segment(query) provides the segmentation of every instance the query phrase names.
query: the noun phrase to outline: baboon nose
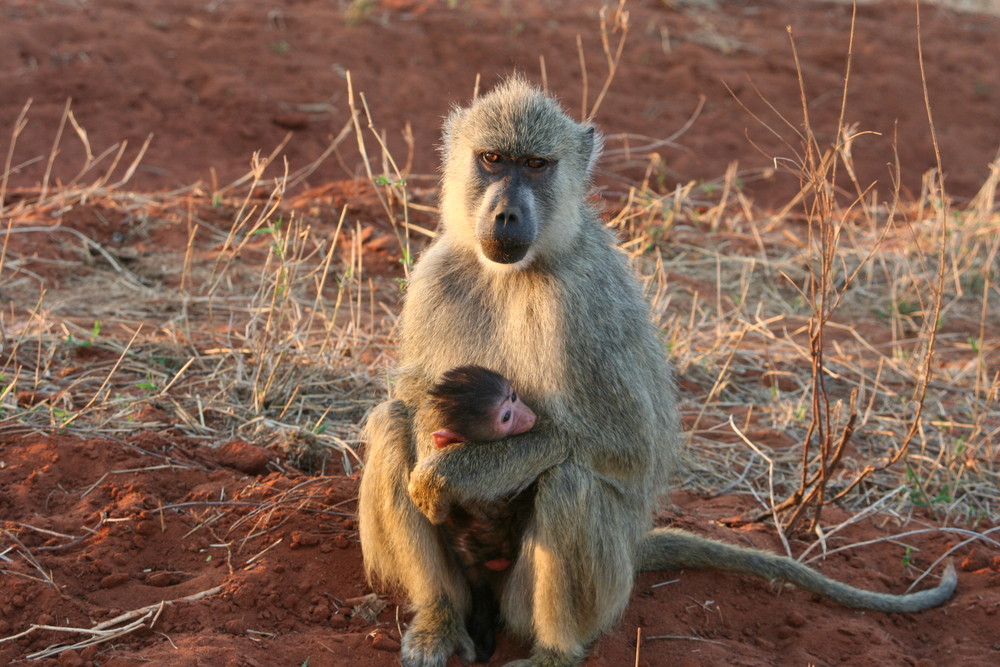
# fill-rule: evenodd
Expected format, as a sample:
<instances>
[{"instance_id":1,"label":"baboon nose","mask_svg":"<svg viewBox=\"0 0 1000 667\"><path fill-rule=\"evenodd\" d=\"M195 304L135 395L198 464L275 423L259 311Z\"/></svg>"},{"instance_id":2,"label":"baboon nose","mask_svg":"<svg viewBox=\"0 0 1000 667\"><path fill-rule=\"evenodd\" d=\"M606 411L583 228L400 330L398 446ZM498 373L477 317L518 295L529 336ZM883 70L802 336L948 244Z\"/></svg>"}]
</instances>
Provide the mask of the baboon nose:
<instances>
[{"instance_id":1,"label":"baboon nose","mask_svg":"<svg viewBox=\"0 0 1000 667\"><path fill-rule=\"evenodd\" d=\"M492 210L492 223L488 217L484 221L488 228L481 231L480 242L485 256L492 261L504 264L516 263L525 257L535 238L536 229L533 221L519 205L511 202L503 202Z\"/></svg>"},{"instance_id":2,"label":"baboon nose","mask_svg":"<svg viewBox=\"0 0 1000 667\"><path fill-rule=\"evenodd\" d=\"M496 214L495 223L499 226L505 227L508 225L514 225L518 223L519 219L519 215L516 209L506 209Z\"/></svg>"}]
</instances>

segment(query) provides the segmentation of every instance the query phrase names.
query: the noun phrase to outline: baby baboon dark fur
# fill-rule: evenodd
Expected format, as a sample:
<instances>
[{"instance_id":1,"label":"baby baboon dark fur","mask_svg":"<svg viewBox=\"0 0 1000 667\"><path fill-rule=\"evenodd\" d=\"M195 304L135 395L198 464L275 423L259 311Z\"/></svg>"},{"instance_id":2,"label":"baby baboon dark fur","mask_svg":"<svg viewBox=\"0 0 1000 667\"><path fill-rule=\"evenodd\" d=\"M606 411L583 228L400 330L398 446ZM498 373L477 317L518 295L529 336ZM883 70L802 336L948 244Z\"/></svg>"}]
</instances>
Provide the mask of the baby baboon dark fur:
<instances>
[{"instance_id":1,"label":"baby baboon dark fur","mask_svg":"<svg viewBox=\"0 0 1000 667\"><path fill-rule=\"evenodd\" d=\"M506 570L516 561L524 529L534 501L534 484L508 498L466 506L452 505L440 528L444 543L464 571L470 589L471 607L466 622L466 628L474 643L477 661L485 662L495 651L495 636L500 614L497 598ZM432 435L436 446L443 447L461 443L491 441L526 432L532 428L536 418L534 412L520 400L511 383L500 374L480 366L468 365L447 371L430 390L424 407L436 429Z\"/></svg>"},{"instance_id":2,"label":"baby baboon dark fur","mask_svg":"<svg viewBox=\"0 0 1000 667\"><path fill-rule=\"evenodd\" d=\"M652 528L651 516L678 453L680 429L674 380L642 295L613 237L589 202L590 172L602 144L593 127L572 121L554 100L515 76L465 108L454 110L444 125L441 233L421 257L412 274L404 303L395 399L376 407L365 426L368 447L359 505L362 546L369 576L404 589L415 611L402 643L401 660L407 666L444 665L453 652L470 661L475 652L464 622L470 609L470 583L444 547L438 528L452 507L499 500L534 485L534 496L517 559L504 575L499 609L507 630L533 641L532 655L514 665L565 666L581 663L591 642L615 623L626 606L637 569L704 567L785 579L850 606L909 612L942 603L955 589L954 571L947 572L937 588L903 596L879 595L837 584L790 559L714 542L680 530ZM481 364L507 376L539 417L532 431L498 441L439 449L423 435L433 429L420 407L431 385L445 370L467 364Z\"/></svg>"}]
</instances>

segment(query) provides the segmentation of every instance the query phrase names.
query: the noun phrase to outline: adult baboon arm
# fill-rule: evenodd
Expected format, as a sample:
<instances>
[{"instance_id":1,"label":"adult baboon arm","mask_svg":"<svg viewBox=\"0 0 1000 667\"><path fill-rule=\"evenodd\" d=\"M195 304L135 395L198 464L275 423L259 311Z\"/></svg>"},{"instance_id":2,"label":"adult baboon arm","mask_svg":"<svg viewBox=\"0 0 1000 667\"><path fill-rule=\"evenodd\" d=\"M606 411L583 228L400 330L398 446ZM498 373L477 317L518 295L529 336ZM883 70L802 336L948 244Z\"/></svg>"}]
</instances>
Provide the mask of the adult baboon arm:
<instances>
[{"instance_id":1,"label":"adult baboon arm","mask_svg":"<svg viewBox=\"0 0 1000 667\"><path fill-rule=\"evenodd\" d=\"M786 580L808 591L825 596L847 607L889 612L916 612L940 605L951 597L957 585L957 576L953 565L949 560L938 585L934 588L908 594L896 595L863 590L835 581L792 559L767 552L720 542L677 529L657 528L646 534L640 549L638 570L674 569L708 569L754 575L765 578Z\"/></svg>"},{"instance_id":2,"label":"adult baboon arm","mask_svg":"<svg viewBox=\"0 0 1000 667\"><path fill-rule=\"evenodd\" d=\"M424 515L434 524L443 521L452 503L465 504L498 499L526 488L544 472L566 460L567 452L564 439L552 436L550 425L545 424L526 433L494 442L471 443L463 446L440 450L418 462L410 476L409 491L412 500Z\"/></svg>"}]
</instances>

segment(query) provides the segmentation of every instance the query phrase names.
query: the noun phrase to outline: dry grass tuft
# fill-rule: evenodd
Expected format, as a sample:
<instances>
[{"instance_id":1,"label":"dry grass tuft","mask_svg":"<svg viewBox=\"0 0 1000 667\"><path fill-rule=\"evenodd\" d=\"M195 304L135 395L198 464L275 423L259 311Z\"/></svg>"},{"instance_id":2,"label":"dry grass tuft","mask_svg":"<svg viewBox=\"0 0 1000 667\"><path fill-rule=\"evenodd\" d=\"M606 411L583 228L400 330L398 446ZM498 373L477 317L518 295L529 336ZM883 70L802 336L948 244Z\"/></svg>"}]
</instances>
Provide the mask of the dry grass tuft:
<instances>
[{"instance_id":1,"label":"dry grass tuft","mask_svg":"<svg viewBox=\"0 0 1000 667\"><path fill-rule=\"evenodd\" d=\"M367 275L359 222L346 219L346 207L315 204L306 209L285 199L293 175L264 176L275 167L275 155L254 159L248 176L227 187L212 190L197 185L178 191L139 195L125 189L135 163L114 183L115 163L86 186L76 182L11 193L2 187L3 253L0 257L0 289L10 302L0 315L0 406L4 424L61 429L72 426L95 435L115 436L150 423L149 409L189 435L213 442L238 437L266 443L278 438L307 444L312 456L347 455L356 462L358 424L384 384L388 327L382 323L399 287ZM9 170L20 124L13 134L7 161ZM89 158L82 173L91 173L100 160ZM76 126L69 108L64 117Z\"/></svg>"}]
</instances>

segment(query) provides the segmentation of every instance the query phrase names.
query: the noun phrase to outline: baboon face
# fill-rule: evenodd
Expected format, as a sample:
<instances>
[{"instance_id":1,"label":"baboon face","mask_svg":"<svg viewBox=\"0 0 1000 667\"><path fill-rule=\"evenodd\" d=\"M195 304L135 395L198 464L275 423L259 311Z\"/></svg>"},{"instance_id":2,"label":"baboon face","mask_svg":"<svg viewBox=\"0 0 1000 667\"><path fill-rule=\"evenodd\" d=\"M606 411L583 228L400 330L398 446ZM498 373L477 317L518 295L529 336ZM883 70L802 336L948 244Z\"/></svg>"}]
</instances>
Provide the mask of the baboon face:
<instances>
[{"instance_id":1,"label":"baboon face","mask_svg":"<svg viewBox=\"0 0 1000 667\"><path fill-rule=\"evenodd\" d=\"M561 247L579 217L578 211L589 183L589 169L599 150L599 140L592 127L574 122L554 100L520 78L512 78L477 100L468 108L455 110L446 122L444 142L443 217L447 232L475 249L486 264L524 267L547 248Z\"/></svg>"},{"instance_id":2,"label":"baboon face","mask_svg":"<svg viewBox=\"0 0 1000 667\"><path fill-rule=\"evenodd\" d=\"M512 264L523 260L537 238L539 222L538 203L550 189L552 177L557 165L552 157L508 155L492 151L482 151L475 157L476 170L470 194L481 202L476 227L476 236L483 254L488 260L502 264Z\"/></svg>"}]
</instances>

